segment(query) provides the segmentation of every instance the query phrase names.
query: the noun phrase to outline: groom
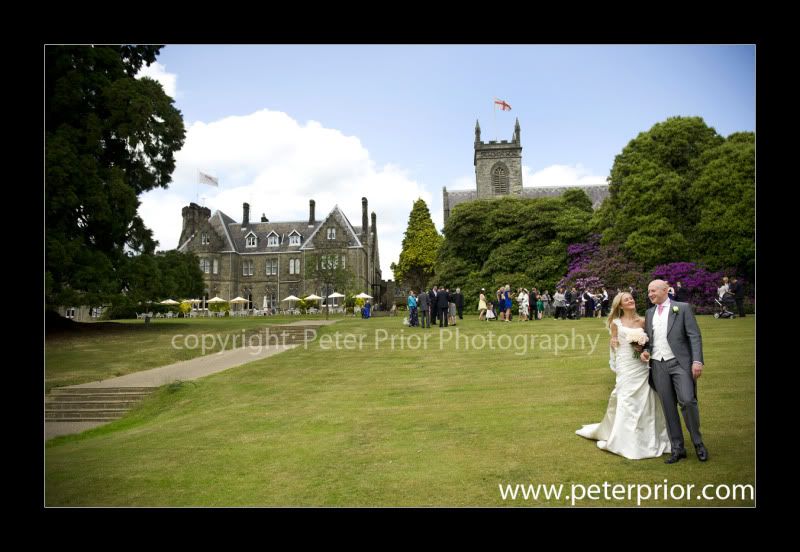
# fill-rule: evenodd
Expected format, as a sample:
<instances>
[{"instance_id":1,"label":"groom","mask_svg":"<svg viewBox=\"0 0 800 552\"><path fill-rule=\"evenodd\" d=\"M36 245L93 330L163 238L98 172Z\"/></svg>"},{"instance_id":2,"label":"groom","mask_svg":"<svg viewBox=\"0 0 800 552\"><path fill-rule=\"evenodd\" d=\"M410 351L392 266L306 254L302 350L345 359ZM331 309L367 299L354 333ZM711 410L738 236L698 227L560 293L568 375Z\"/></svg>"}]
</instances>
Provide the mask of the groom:
<instances>
[{"instance_id":1,"label":"groom","mask_svg":"<svg viewBox=\"0 0 800 552\"><path fill-rule=\"evenodd\" d=\"M680 403L684 421L690 434L699 460L705 462L708 458L708 453L702 441L696 392L696 380L702 375L703 359L701 335L690 304L672 301L668 298L668 285L663 280L653 280L648 287L648 297L654 306L647 310L645 329L649 339L641 356L642 361L650 363L651 381L662 402L671 443L672 454L664 463L671 464L687 457L681 424L675 402Z\"/></svg>"}]
</instances>

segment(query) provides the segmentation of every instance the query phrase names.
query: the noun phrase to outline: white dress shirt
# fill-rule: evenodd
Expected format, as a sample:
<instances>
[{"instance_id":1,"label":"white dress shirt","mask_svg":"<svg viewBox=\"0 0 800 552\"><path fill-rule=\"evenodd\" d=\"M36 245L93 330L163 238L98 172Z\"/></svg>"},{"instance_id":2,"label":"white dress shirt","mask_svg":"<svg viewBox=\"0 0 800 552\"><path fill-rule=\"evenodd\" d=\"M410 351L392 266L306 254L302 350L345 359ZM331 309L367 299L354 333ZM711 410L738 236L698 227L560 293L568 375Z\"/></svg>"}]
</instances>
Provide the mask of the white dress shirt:
<instances>
[{"instance_id":1,"label":"white dress shirt","mask_svg":"<svg viewBox=\"0 0 800 552\"><path fill-rule=\"evenodd\" d=\"M656 305L652 320L653 330L652 358L659 361L672 360L675 356L670 347L667 339L667 335L671 305L670 299L666 299L663 304L660 315L658 305Z\"/></svg>"}]
</instances>

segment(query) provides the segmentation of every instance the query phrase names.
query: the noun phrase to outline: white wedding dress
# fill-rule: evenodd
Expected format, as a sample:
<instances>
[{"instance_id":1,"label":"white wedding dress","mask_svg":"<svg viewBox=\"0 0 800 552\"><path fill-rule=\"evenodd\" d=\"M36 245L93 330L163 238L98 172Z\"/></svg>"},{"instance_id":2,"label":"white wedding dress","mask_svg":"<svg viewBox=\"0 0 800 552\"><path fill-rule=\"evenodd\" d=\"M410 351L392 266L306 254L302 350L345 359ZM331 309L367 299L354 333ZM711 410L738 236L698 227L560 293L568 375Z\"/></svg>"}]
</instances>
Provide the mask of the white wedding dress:
<instances>
[{"instance_id":1,"label":"white wedding dress","mask_svg":"<svg viewBox=\"0 0 800 552\"><path fill-rule=\"evenodd\" d=\"M648 381L649 371L648 365L635 357L631 344L626 339L628 328L617 318L612 322L618 326L618 348L616 352L612 349L610 362L612 370L616 371L616 385L611 394L605 416L601 422L584 426L575 432L579 435L597 441L598 447L630 459L639 459L657 457L672 451L660 398L650 386Z\"/></svg>"}]
</instances>

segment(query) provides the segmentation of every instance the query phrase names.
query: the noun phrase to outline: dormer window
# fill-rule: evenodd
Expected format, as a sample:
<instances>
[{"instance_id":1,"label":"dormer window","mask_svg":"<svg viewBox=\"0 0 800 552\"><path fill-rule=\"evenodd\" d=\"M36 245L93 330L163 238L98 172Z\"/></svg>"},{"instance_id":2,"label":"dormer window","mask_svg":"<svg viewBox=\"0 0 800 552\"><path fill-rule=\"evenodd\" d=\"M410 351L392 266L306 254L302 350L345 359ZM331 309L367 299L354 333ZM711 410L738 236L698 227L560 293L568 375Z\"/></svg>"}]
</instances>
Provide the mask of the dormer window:
<instances>
[{"instance_id":1,"label":"dormer window","mask_svg":"<svg viewBox=\"0 0 800 552\"><path fill-rule=\"evenodd\" d=\"M293 231L289 236L289 245L292 246L299 246L301 243L301 236L295 231Z\"/></svg>"},{"instance_id":2,"label":"dormer window","mask_svg":"<svg viewBox=\"0 0 800 552\"><path fill-rule=\"evenodd\" d=\"M327 239L330 240L335 240L336 238L336 229L334 228L328 228L327 231Z\"/></svg>"},{"instance_id":3,"label":"dormer window","mask_svg":"<svg viewBox=\"0 0 800 552\"><path fill-rule=\"evenodd\" d=\"M201 244L204 245L208 245L210 244L210 240L208 234L204 232L202 233L201 234Z\"/></svg>"},{"instance_id":4,"label":"dormer window","mask_svg":"<svg viewBox=\"0 0 800 552\"><path fill-rule=\"evenodd\" d=\"M267 237L268 241L267 245L270 247L277 247L279 244L279 238L276 234L272 234Z\"/></svg>"},{"instance_id":5,"label":"dormer window","mask_svg":"<svg viewBox=\"0 0 800 552\"><path fill-rule=\"evenodd\" d=\"M246 237L246 247L251 248L253 248L257 246L257 239L256 235L252 232L250 232Z\"/></svg>"}]
</instances>

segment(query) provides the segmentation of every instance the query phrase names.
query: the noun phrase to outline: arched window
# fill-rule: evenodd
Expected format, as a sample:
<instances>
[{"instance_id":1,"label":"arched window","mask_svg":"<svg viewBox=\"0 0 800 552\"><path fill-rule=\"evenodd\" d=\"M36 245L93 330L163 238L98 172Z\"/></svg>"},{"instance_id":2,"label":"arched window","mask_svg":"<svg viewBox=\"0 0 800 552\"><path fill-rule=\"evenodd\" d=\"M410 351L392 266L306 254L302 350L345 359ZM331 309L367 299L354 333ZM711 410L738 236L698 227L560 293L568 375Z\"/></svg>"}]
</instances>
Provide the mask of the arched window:
<instances>
[{"instance_id":1,"label":"arched window","mask_svg":"<svg viewBox=\"0 0 800 552\"><path fill-rule=\"evenodd\" d=\"M495 194L509 194L509 179L507 170L502 166L496 166L492 173L492 181L493 189Z\"/></svg>"}]
</instances>

